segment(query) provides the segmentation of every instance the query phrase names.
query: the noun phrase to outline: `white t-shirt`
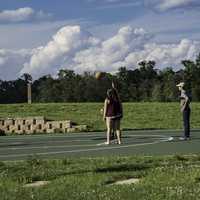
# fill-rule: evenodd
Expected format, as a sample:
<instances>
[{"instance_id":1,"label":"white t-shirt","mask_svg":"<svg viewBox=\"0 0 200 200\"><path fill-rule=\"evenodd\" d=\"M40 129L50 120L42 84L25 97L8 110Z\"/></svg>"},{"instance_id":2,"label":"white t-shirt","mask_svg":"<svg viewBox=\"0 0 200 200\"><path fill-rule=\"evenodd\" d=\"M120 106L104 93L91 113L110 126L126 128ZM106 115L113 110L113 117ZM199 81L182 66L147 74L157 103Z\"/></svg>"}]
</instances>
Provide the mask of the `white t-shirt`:
<instances>
[{"instance_id":1,"label":"white t-shirt","mask_svg":"<svg viewBox=\"0 0 200 200\"><path fill-rule=\"evenodd\" d=\"M181 96L180 97L185 99L189 98L188 97L185 90L181 90Z\"/></svg>"}]
</instances>

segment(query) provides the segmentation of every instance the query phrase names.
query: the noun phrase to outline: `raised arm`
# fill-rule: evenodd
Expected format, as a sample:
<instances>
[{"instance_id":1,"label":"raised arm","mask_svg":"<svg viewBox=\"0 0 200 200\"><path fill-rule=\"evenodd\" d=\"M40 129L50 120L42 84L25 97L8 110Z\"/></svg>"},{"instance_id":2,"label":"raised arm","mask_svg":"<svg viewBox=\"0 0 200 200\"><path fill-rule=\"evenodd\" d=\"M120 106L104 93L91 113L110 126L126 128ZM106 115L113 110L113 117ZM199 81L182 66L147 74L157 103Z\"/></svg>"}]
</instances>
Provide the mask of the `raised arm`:
<instances>
[{"instance_id":1,"label":"raised arm","mask_svg":"<svg viewBox=\"0 0 200 200\"><path fill-rule=\"evenodd\" d=\"M103 113L103 120L107 119L106 118L106 114L107 110L108 101L109 100L105 99Z\"/></svg>"}]
</instances>

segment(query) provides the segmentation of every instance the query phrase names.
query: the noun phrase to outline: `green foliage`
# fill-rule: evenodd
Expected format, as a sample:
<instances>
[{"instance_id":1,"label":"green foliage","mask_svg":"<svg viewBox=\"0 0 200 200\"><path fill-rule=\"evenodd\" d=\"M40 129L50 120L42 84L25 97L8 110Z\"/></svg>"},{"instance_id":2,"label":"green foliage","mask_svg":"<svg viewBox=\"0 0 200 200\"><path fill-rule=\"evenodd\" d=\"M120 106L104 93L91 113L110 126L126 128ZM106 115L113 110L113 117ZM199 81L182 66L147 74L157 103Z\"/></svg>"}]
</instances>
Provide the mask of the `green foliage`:
<instances>
[{"instance_id":1,"label":"green foliage","mask_svg":"<svg viewBox=\"0 0 200 200\"><path fill-rule=\"evenodd\" d=\"M195 61L185 60L182 61L183 69L175 72L172 67L165 68L161 71L157 70L155 61L141 61L134 70L128 69L124 66L118 69L118 71L114 74L105 73L105 75L99 80L96 79L93 73L86 72L81 75L75 73L74 71L61 69L58 73L56 78L51 77L51 75L47 75L35 80L32 84L32 94L34 102L45 102L43 103L52 102L102 102L105 98L107 89L111 88L111 82L115 80L122 101L128 102L133 101L152 101L173 102L178 100L178 96L179 94L176 85L179 81L185 81L187 89L192 93L193 101L200 101L200 53ZM27 101L27 83L33 80L29 74L24 74L19 79L12 81L0 81L0 103L22 103Z\"/></svg>"}]
</instances>

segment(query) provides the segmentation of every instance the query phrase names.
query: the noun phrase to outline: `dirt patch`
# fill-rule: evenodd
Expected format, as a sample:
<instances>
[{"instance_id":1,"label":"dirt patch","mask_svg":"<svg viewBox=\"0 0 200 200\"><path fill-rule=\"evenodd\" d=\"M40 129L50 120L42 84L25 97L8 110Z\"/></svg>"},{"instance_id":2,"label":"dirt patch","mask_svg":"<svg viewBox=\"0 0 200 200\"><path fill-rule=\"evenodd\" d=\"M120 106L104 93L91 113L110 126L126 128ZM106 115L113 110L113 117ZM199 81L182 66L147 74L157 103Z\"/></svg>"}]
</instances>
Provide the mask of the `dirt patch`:
<instances>
[{"instance_id":1,"label":"dirt patch","mask_svg":"<svg viewBox=\"0 0 200 200\"><path fill-rule=\"evenodd\" d=\"M23 186L25 187L40 187L46 185L50 183L50 181L37 181L35 182L26 184L26 185Z\"/></svg>"},{"instance_id":2,"label":"dirt patch","mask_svg":"<svg viewBox=\"0 0 200 200\"><path fill-rule=\"evenodd\" d=\"M129 179L118 181L112 184L114 185L118 185L131 184L135 184L139 182L141 180L136 178L132 178L130 179Z\"/></svg>"}]
</instances>

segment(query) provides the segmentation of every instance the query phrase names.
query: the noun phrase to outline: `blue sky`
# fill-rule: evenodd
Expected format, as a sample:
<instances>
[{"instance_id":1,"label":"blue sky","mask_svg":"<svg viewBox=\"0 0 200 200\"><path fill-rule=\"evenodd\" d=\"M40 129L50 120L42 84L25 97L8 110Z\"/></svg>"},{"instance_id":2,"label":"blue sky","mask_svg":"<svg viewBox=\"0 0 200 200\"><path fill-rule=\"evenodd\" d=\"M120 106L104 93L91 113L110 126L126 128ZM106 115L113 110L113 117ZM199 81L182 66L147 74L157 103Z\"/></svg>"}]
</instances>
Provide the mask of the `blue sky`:
<instances>
[{"instance_id":1,"label":"blue sky","mask_svg":"<svg viewBox=\"0 0 200 200\"><path fill-rule=\"evenodd\" d=\"M122 64L132 69L136 66L138 61L142 59L154 59L157 63L159 68L163 68L169 66L179 69L181 59L194 59L199 52L200 32L199 22L200 14L200 4L199 0L59 0L55 1L51 0L1 0L0 7L0 79L14 79L18 77L23 73L29 73L37 78L48 73L54 75L62 68L73 69L76 73L81 73L85 71L98 71L102 70L110 72L115 72Z\"/></svg>"},{"instance_id":2,"label":"blue sky","mask_svg":"<svg viewBox=\"0 0 200 200\"><path fill-rule=\"evenodd\" d=\"M133 14L132 10L135 4L136 3L130 3L131 1L124 0L123 3L115 2L109 2L102 0L93 1L87 0L60 0L56 1L50 0L41 0L43 1L37 0L32 1L22 0L3 0L0 6L1 10L12 9L16 9L20 7L30 7L36 10L42 10L46 12L54 14L54 20L58 20L75 19L83 18L87 20L94 20L103 23L112 23L118 21L130 19L130 17L136 16L139 11L135 10ZM119 13L124 10L127 13Z\"/></svg>"}]
</instances>

